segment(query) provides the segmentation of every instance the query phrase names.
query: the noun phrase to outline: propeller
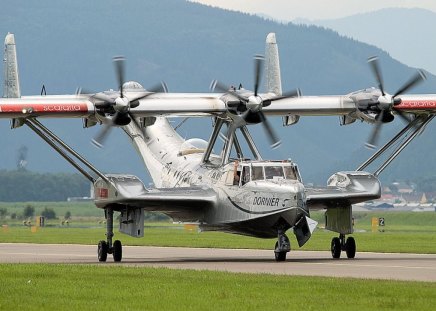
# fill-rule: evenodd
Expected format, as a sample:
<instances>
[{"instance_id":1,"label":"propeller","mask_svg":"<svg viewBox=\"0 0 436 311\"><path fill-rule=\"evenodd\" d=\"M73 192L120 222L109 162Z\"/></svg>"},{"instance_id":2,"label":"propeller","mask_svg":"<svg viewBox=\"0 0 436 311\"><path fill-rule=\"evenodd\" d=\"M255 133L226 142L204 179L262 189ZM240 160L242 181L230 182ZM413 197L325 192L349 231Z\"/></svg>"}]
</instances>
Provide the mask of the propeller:
<instances>
[{"instance_id":1,"label":"propeller","mask_svg":"<svg viewBox=\"0 0 436 311\"><path fill-rule=\"evenodd\" d=\"M262 98L259 94L259 90L262 74L262 70L264 66L264 57L261 55L255 55L254 60L254 92L249 92L242 89L237 90L233 87L230 87L216 80L213 80L210 87L212 91L218 90L232 96L238 100L226 100L227 107L243 113L238 115L243 119L236 123L242 124L251 123L251 124L262 123L272 148L276 148L280 146L281 142L270 123L263 112L262 108L270 105L274 101L286 98L301 96L301 93L299 89L286 93L280 96L264 95Z\"/></svg>"},{"instance_id":2,"label":"propeller","mask_svg":"<svg viewBox=\"0 0 436 311\"><path fill-rule=\"evenodd\" d=\"M418 70L409 80L392 95L385 93L381 71L379 64L378 57L375 56L368 59L371 70L375 77L378 84L381 94L375 103L369 104L368 108L375 109L378 113L376 117L376 121L369 139L365 146L374 150L377 144L381 129L383 123L389 122L394 119L392 112L393 111L408 123L413 122L406 114L395 107L401 104L401 100L398 96L406 92L411 89L419 83L425 80L426 76L422 70Z\"/></svg>"},{"instance_id":3,"label":"propeller","mask_svg":"<svg viewBox=\"0 0 436 311\"><path fill-rule=\"evenodd\" d=\"M132 120L129 109L139 107L139 101L155 93L162 92L168 92L168 88L165 82L162 81L161 83L145 91L140 84L139 92L135 92L135 96L126 96L125 83L125 58L121 56L115 56L113 60L117 82L119 87L119 92L115 92L112 94L86 92L82 90L79 92L87 94L93 94L88 97L93 101L98 113L105 115L107 114L111 116L110 120L109 120L91 142L96 146L102 148L104 142L108 136L112 127L127 126Z\"/></svg>"}]
</instances>

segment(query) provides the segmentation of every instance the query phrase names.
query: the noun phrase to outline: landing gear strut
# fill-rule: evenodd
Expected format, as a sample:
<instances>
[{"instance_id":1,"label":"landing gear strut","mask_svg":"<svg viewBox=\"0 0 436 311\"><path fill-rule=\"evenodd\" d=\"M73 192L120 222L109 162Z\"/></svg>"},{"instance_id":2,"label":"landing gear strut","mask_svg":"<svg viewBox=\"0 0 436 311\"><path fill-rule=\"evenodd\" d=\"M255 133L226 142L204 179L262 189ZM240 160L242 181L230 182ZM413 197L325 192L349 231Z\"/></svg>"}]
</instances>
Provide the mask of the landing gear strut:
<instances>
[{"instance_id":1,"label":"landing gear strut","mask_svg":"<svg viewBox=\"0 0 436 311\"><path fill-rule=\"evenodd\" d=\"M275 245L275 251L274 249L275 254L275 258L277 262L284 261L286 260L286 256L289 251L291 250L289 238L286 235L284 231L279 229L278 232L278 240Z\"/></svg>"},{"instance_id":2,"label":"landing gear strut","mask_svg":"<svg viewBox=\"0 0 436 311\"><path fill-rule=\"evenodd\" d=\"M113 254L113 258L115 262L120 262L122 258L122 246L121 241L115 240L112 244L112 237L114 236L113 229L113 214L114 212L112 208L109 207L105 209L106 223L106 233L107 241L101 240L98 245L98 260L101 262L106 262L108 254Z\"/></svg>"},{"instance_id":3,"label":"landing gear strut","mask_svg":"<svg viewBox=\"0 0 436 311\"><path fill-rule=\"evenodd\" d=\"M331 251L332 257L336 259L340 258L341 252L341 251L345 251L347 255L347 258L353 258L355 257L356 249L356 245L355 241L353 237L348 237L345 241L345 235L340 233L339 237L334 237L331 242Z\"/></svg>"}]
</instances>

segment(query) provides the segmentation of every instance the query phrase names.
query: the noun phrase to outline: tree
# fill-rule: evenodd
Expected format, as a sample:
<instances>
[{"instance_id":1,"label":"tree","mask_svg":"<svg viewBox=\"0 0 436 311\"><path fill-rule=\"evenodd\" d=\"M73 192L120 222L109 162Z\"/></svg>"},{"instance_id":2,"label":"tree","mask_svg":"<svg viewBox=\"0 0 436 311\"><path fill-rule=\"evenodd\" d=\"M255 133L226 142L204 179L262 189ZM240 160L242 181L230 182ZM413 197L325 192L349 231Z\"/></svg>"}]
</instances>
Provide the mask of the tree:
<instances>
[{"instance_id":1,"label":"tree","mask_svg":"<svg viewBox=\"0 0 436 311\"><path fill-rule=\"evenodd\" d=\"M26 206L25 207L23 213L23 217L26 218L30 218L34 216L35 214L35 208L33 206L29 205L28 205Z\"/></svg>"},{"instance_id":2,"label":"tree","mask_svg":"<svg viewBox=\"0 0 436 311\"><path fill-rule=\"evenodd\" d=\"M68 210L65 214L64 219L66 219L67 220L71 218L71 212L69 211Z\"/></svg>"},{"instance_id":3,"label":"tree","mask_svg":"<svg viewBox=\"0 0 436 311\"><path fill-rule=\"evenodd\" d=\"M50 208L47 208L47 207L42 211L41 216L45 217L47 219L54 219L56 218L56 214L54 210Z\"/></svg>"},{"instance_id":4,"label":"tree","mask_svg":"<svg viewBox=\"0 0 436 311\"><path fill-rule=\"evenodd\" d=\"M0 219L5 217L7 214L7 209L5 208L0 208Z\"/></svg>"}]
</instances>

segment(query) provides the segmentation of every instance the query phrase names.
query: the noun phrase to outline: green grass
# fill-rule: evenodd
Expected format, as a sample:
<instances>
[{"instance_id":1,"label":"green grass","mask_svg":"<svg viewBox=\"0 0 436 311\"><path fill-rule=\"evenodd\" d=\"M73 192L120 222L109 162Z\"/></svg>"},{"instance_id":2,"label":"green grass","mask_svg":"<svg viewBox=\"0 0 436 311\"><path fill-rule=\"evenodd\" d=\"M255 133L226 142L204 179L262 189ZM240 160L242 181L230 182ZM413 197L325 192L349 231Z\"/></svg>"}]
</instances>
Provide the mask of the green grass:
<instances>
[{"instance_id":1,"label":"green grass","mask_svg":"<svg viewBox=\"0 0 436 311\"><path fill-rule=\"evenodd\" d=\"M356 232L352 235L356 238L358 251L388 252L436 253L436 212L358 212L354 214ZM97 245L98 241L105 238L105 225L101 223L103 212L88 203L50 203L48 207L58 206L62 211L71 210L74 216L73 210L78 209L69 227L59 225L61 220L47 220L47 227L39 229L37 233L32 233L30 228L23 226L21 221L2 220L0 224L5 223L9 225L8 231L0 228L0 242L60 243ZM183 225L173 224L169 222L147 223L144 232L144 238L133 238L117 232L117 223L115 223L115 238L121 240L126 245L172 246L191 247L245 248L262 249L272 249L275 243L275 239L261 239L216 232L190 232L183 229ZM311 239L302 249L307 250L329 250L331 239L338 234L318 228ZM371 232L371 217L384 217L386 222L385 232ZM311 214L313 218L320 222L320 226L323 226L323 213L318 212ZM288 233L293 249L298 249L297 243L291 229ZM7 208L23 208L26 203L16 203L16 206L10 206ZM40 203L34 208L42 210L48 203ZM80 215L90 212L89 210L99 212L88 217Z\"/></svg>"},{"instance_id":2,"label":"green grass","mask_svg":"<svg viewBox=\"0 0 436 311\"><path fill-rule=\"evenodd\" d=\"M126 245L170 246L195 247L236 248L269 249L273 249L276 239L261 239L218 232L192 232L185 230L181 226L167 225L162 227L157 225L144 228L144 238L135 238L116 232L115 238L120 240ZM405 232L379 232L373 233L369 231L353 234L357 242L357 251L388 252L431 253L436 253L436 232L423 232L419 231ZM67 228L52 227L40 228L36 233L32 233L30 227L18 226L9 227L7 231L0 229L0 243L41 243L92 244L97 245L98 241L105 238L105 228L101 224L100 227L88 228L79 228L75 227ZM331 238L337 234L320 229L317 229L309 242L301 249L306 250L329 250ZM293 249L298 249L297 243L293 234L288 232Z\"/></svg>"},{"instance_id":3,"label":"green grass","mask_svg":"<svg viewBox=\"0 0 436 311\"><path fill-rule=\"evenodd\" d=\"M2 282L0 289L0 310L87 310L91 309L106 310L295 310L412 310L433 310L436 303L436 283L404 282L331 278L264 275L203 271L185 271L160 268L127 267L112 265L90 265L0 264L0 278Z\"/></svg>"}]
</instances>

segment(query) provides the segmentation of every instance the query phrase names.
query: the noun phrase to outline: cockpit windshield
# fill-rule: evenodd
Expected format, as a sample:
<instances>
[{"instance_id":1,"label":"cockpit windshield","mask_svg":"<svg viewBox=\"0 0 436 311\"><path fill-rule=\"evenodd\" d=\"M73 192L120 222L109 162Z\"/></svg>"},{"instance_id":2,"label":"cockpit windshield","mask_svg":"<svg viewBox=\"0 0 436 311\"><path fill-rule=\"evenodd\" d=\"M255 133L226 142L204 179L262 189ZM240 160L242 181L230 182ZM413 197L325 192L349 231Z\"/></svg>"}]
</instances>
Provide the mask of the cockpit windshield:
<instances>
[{"instance_id":1,"label":"cockpit windshield","mask_svg":"<svg viewBox=\"0 0 436 311\"><path fill-rule=\"evenodd\" d=\"M284 167L285 174L285 178L288 179L293 180L297 180L297 173L294 167L291 167L287 166L289 167Z\"/></svg>"},{"instance_id":2,"label":"cockpit windshield","mask_svg":"<svg viewBox=\"0 0 436 311\"><path fill-rule=\"evenodd\" d=\"M266 179L284 178L283 166L265 166L265 175Z\"/></svg>"},{"instance_id":3,"label":"cockpit windshield","mask_svg":"<svg viewBox=\"0 0 436 311\"><path fill-rule=\"evenodd\" d=\"M296 166L292 165L263 165L255 164L251 166L251 181L267 180L280 179L295 180L299 180L299 174Z\"/></svg>"},{"instance_id":4,"label":"cockpit windshield","mask_svg":"<svg viewBox=\"0 0 436 311\"><path fill-rule=\"evenodd\" d=\"M254 181L259 180L264 180L264 176L263 167L261 166L253 166L252 169L252 175L251 179Z\"/></svg>"}]
</instances>

